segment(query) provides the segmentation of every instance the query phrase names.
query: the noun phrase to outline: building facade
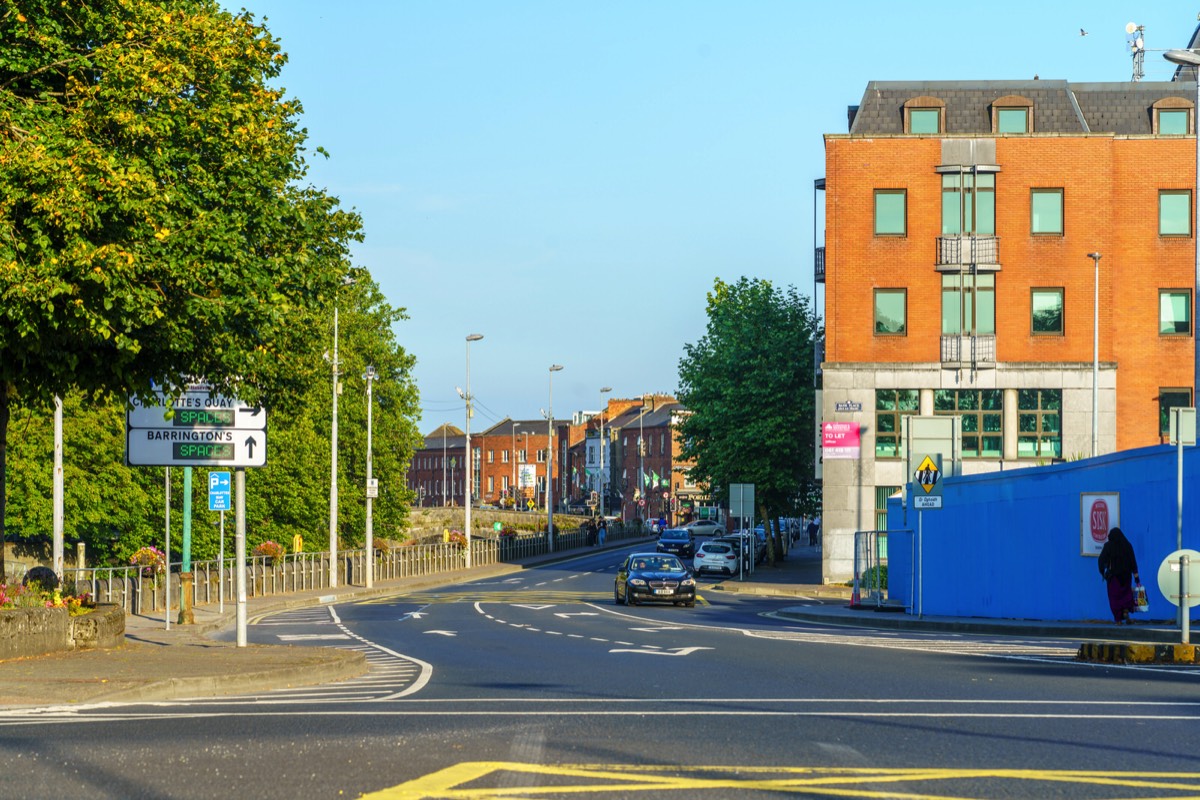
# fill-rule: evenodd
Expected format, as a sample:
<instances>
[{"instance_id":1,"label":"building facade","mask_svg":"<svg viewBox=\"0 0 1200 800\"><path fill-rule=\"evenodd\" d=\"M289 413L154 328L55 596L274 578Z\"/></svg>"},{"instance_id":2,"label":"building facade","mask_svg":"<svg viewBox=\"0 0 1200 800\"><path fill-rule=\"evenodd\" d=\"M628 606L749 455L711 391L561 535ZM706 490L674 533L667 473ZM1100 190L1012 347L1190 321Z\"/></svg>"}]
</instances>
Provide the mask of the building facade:
<instances>
[{"instance_id":1,"label":"building facade","mask_svg":"<svg viewBox=\"0 0 1200 800\"><path fill-rule=\"evenodd\" d=\"M1162 442L1171 406L1193 406L1194 362L1196 87L1192 82L1089 84L1034 80L981 82L872 82L850 114L849 133L825 136L824 247L817 250L816 276L825 286L825 341L820 373L822 422L851 423L859 432L857 457L825 458L821 466L825 581L852 578L854 531L885 528L887 498L906 483L902 418L908 414L961 416L960 471L969 474L1085 457Z\"/></svg>"}]
</instances>

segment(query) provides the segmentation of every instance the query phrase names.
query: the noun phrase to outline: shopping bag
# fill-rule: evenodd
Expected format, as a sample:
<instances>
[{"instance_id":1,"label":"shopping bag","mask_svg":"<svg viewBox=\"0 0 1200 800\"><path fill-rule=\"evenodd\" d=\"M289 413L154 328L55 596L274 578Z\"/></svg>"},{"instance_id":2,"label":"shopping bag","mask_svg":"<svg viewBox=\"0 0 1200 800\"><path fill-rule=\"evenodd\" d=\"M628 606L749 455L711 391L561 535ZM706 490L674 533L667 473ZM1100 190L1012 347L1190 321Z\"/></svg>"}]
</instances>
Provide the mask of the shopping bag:
<instances>
[{"instance_id":1,"label":"shopping bag","mask_svg":"<svg viewBox=\"0 0 1200 800\"><path fill-rule=\"evenodd\" d=\"M1141 613L1147 612L1149 608L1147 594L1144 586L1138 583L1135 589L1135 596L1136 610Z\"/></svg>"}]
</instances>

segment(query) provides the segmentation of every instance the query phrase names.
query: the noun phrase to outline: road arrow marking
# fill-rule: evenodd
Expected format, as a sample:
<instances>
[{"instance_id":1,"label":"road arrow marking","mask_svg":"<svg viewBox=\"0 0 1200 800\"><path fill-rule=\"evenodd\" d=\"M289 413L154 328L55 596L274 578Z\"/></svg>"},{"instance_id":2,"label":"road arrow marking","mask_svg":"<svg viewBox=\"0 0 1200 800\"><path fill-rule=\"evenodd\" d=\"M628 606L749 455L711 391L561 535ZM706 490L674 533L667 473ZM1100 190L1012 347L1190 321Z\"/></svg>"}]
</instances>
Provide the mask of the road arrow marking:
<instances>
[{"instance_id":1,"label":"road arrow marking","mask_svg":"<svg viewBox=\"0 0 1200 800\"><path fill-rule=\"evenodd\" d=\"M451 631L439 630L430 630L424 632L430 634L436 634L445 636L452 637L456 636L456 632Z\"/></svg>"},{"instance_id":2,"label":"road arrow marking","mask_svg":"<svg viewBox=\"0 0 1200 800\"><path fill-rule=\"evenodd\" d=\"M515 607L524 608L532 610L543 610L554 607L554 604L534 605L536 604L513 604Z\"/></svg>"},{"instance_id":3,"label":"road arrow marking","mask_svg":"<svg viewBox=\"0 0 1200 800\"><path fill-rule=\"evenodd\" d=\"M419 619L425 616L425 612L415 611L413 612L408 612L399 620L402 621L407 618L412 619Z\"/></svg>"},{"instance_id":4,"label":"road arrow marking","mask_svg":"<svg viewBox=\"0 0 1200 800\"><path fill-rule=\"evenodd\" d=\"M559 612L554 615L561 618L565 618L577 616L598 616L598 612Z\"/></svg>"},{"instance_id":5,"label":"road arrow marking","mask_svg":"<svg viewBox=\"0 0 1200 800\"><path fill-rule=\"evenodd\" d=\"M303 641L326 640L348 640L350 636L343 634L295 634L291 635L285 634L281 634L276 637L283 641Z\"/></svg>"},{"instance_id":6,"label":"road arrow marking","mask_svg":"<svg viewBox=\"0 0 1200 800\"><path fill-rule=\"evenodd\" d=\"M668 651L644 649L611 649L609 653L624 653L649 654L671 656L684 656L700 650L710 650L714 648L706 647L688 647L686 648L676 648L672 651Z\"/></svg>"},{"instance_id":7,"label":"road arrow marking","mask_svg":"<svg viewBox=\"0 0 1200 800\"><path fill-rule=\"evenodd\" d=\"M665 631L682 630L683 626L665 626L663 627L654 627L632 628L629 630L641 632L656 632Z\"/></svg>"}]
</instances>

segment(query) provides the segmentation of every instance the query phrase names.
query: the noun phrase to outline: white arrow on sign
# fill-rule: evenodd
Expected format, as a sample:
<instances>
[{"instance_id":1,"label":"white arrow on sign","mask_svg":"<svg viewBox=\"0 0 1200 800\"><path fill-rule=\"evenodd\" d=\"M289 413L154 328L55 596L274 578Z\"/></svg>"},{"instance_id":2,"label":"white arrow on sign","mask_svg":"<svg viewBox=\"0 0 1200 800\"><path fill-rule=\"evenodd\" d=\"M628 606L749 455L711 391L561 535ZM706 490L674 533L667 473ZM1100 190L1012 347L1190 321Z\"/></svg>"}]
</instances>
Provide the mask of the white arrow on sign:
<instances>
[{"instance_id":1,"label":"white arrow on sign","mask_svg":"<svg viewBox=\"0 0 1200 800\"><path fill-rule=\"evenodd\" d=\"M578 616L598 616L598 612L562 612L553 614L557 617L564 618Z\"/></svg>"},{"instance_id":2,"label":"white arrow on sign","mask_svg":"<svg viewBox=\"0 0 1200 800\"><path fill-rule=\"evenodd\" d=\"M456 632L451 631L439 630L430 630L424 632L427 634L436 634L445 636L452 637L456 636Z\"/></svg>"},{"instance_id":3,"label":"white arrow on sign","mask_svg":"<svg viewBox=\"0 0 1200 800\"><path fill-rule=\"evenodd\" d=\"M611 649L609 653L625 653L648 654L670 656L684 656L700 650L709 650L714 649L707 647L689 647L685 648L676 648L671 651L644 649Z\"/></svg>"}]
</instances>

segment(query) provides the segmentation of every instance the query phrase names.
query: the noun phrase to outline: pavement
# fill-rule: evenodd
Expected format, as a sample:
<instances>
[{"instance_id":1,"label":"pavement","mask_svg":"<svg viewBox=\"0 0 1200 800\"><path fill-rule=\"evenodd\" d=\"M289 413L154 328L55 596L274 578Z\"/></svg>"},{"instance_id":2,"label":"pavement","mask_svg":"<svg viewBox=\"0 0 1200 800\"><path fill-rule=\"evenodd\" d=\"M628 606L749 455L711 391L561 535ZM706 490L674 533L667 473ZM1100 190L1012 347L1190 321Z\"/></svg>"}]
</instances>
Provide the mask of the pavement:
<instances>
[{"instance_id":1,"label":"pavement","mask_svg":"<svg viewBox=\"0 0 1200 800\"><path fill-rule=\"evenodd\" d=\"M208 634L235 626L235 604L227 603L222 614L216 605L195 607L195 624L166 626L165 616L127 615L125 645L115 649L71 652L0 662L0 706L17 707L71 705L102 702L137 702L239 694L334 682L364 674L368 667L362 653L330 647L237 644L211 639ZM917 616L898 611L876 610L874 606L850 607L851 587L822 584L820 548L797 544L776 566L761 566L748 576L720 581L702 590L797 599L778 613L787 619L837 626L1081 639L1080 660L1123 663L1141 661L1196 664L1195 648L1175 645L1181 637L1172 621L1119 626L1109 622L1058 622ZM377 583L373 589L351 586L247 599L247 618L287 610L399 594L457 582L500 576L590 552L597 548L582 548L512 563ZM609 543L608 550L628 547L626 541Z\"/></svg>"}]
</instances>

